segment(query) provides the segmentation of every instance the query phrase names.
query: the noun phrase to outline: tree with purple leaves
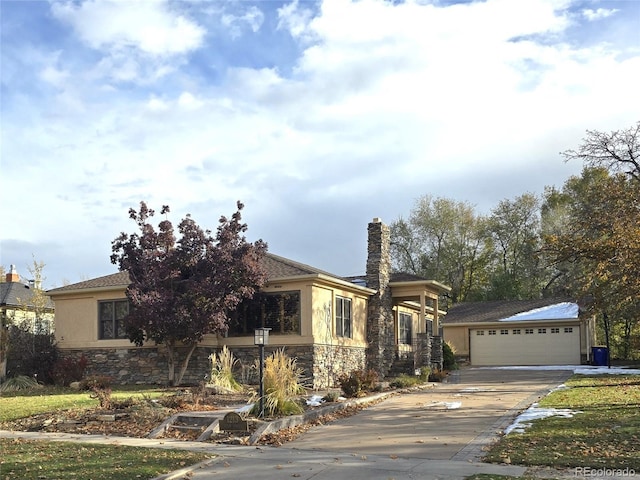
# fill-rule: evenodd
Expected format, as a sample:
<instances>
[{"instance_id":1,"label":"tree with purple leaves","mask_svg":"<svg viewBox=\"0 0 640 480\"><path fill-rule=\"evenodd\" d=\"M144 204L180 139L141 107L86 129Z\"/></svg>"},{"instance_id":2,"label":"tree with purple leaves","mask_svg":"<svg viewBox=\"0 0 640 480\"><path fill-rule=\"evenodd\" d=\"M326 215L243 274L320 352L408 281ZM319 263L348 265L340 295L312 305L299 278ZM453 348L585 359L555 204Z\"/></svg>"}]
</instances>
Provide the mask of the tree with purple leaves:
<instances>
[{"instance_id":1,"label":"tree with purple leaves","mask_svg":"<svg viewBox=\"0 0 640 480\"><path fill-rule=\"evenodd\" d=\"M265 284L266 276L261 260L268 247L261 239L251 244L243 236L248 226L241 221L242 203L237 202L237 211L229 218L221 216L215 238L209 230L204 230L188 215L178 224L179 240L175 235L173 225L166 217L170 210L168 206L163 206L161 212L165 219L159 222L157 231L150 222L155 212L141 201L139 211L130 208L129 217L137 223L139 233L121 233L112 243L111 262L129 273L131 283L125 292L130 303L130 311L123 322L129 339L139 347L150 340L166 348L168 360L168 380L171 385L180 385L192 355L206 334L226 334L228 327L228 314L234 310L242 300L251 298ZM177 364L181 360L179 369L176 373Z\"/></svg>"}]
</instances>

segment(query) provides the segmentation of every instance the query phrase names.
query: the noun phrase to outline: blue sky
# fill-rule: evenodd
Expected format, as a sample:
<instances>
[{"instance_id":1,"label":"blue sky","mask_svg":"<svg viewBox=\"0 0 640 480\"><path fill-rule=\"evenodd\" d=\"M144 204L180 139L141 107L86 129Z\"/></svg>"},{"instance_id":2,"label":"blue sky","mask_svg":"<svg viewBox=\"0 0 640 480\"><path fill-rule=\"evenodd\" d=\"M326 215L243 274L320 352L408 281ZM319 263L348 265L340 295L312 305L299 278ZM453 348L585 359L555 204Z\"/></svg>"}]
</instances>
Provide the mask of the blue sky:
<instances>
[{"instance_id":1,"label":"blue sky","mask_svg":"<svg viewBox=\"0 0 640 480\"><path fill-rule=\"evenodd\" d=\"M109 261L111 242L120 232L135 230L126 212L144 199L151 207L171 206L174 224L189 212L201 226L215 229L219 216L233 213L236 200L244 201L249 240L264 239L272 252L342 275L357 275L366 267L366 225L375 216L388 223L409 212L418 197L428 194L470 202L486 213L501 200L529 192L541 194L545 186L560 186L583 165L564 162L558 152L578 146L587 129L609 131L629 127L640 118L640 1L490 0L476 2L347 0L305 1L165 1L159 0L21 1L1 0L1 204L0 262L7 270L12 263L26 277L33 258L45 263L46 286L53 287L115 272Z\"/></svg>"}]
</instances>

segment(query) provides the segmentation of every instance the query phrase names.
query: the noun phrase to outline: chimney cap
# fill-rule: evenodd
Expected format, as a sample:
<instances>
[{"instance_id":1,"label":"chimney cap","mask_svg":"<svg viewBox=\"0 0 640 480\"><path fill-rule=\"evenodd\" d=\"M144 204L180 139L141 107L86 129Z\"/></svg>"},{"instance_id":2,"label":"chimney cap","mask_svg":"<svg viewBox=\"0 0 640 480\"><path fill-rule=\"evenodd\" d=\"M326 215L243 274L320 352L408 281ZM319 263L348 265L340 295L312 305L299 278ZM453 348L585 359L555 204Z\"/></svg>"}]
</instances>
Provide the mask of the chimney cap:
<instances>
[{"instance_id":1,"label":"chimney cap","mask_svg":"<svg viewBox=\"0 0 640 480\"><path fill-rule=\"evenodd\" d=\"M381 221L382 221L380 217L374 217L372 221L372 223L381 223Z\"/></svg>"}]
</instances>

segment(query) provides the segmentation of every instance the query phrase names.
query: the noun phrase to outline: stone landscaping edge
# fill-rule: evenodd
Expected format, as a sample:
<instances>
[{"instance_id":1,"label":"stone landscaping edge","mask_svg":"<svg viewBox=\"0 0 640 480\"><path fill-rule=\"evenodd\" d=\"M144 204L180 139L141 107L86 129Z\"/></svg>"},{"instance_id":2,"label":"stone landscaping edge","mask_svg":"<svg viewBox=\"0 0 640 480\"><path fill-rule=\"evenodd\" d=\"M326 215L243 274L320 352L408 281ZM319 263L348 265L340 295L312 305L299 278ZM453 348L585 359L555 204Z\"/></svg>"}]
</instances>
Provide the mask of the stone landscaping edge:
<instances>
[{"instance_id":1,"label":"stone landscaping edge","mask_svg":"<svg viewBox=\"0 0 640 480\"><path fill-rule=\"evenodd\" d=\"M266 422L257 428L255 432L251 435L248 441L248 445L256 445L264 435L282 430L283 429L295 427L315 420L323 416L349 408L382 400L392 395L400 393L396 391L384 392L360 398L353 399L329 405L298 415L289 416Z\"/></svg>"}]
</instances>

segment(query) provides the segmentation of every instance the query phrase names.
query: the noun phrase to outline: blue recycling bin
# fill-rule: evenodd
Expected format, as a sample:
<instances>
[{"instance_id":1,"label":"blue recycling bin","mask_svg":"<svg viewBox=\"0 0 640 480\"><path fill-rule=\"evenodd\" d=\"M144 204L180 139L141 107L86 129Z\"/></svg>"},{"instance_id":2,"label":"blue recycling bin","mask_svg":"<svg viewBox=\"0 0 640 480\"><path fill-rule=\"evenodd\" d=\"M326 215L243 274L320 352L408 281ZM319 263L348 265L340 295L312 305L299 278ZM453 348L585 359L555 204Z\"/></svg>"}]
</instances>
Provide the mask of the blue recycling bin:
<instances>
[{"instance_id":1,"label":"blue recycling bin","mask_svg":"<svg viewBox=\"0 0 640 480\"><path fill-rule=\"evenodd\" d=\"M608 364L609 353L607 348L599 346L600 347L592 347L592 361L593 365L598 366L607 366Z\"/></svg>"}]
</instances>

